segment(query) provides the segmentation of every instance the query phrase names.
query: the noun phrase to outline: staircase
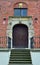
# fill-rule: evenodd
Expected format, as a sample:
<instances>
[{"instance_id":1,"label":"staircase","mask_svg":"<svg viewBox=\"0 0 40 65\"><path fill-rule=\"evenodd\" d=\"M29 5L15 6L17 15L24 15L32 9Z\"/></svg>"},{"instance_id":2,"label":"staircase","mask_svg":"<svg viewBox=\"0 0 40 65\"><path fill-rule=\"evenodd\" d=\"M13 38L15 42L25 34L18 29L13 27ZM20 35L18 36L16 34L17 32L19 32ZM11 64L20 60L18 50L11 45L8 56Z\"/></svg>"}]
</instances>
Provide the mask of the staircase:
<instances>
[{"instance_id":1,"label":"staircase","mask_svg":"<svg viewBox=\"0 0 40 65\"><path fill-rule=\"evenodd\" d=\"M22 65L20 64L25 65L32 65L32 62L30 54L30 50L28 49L12 49L11 52L10 56L9 65Z\"/></svg>"}]
</instances>

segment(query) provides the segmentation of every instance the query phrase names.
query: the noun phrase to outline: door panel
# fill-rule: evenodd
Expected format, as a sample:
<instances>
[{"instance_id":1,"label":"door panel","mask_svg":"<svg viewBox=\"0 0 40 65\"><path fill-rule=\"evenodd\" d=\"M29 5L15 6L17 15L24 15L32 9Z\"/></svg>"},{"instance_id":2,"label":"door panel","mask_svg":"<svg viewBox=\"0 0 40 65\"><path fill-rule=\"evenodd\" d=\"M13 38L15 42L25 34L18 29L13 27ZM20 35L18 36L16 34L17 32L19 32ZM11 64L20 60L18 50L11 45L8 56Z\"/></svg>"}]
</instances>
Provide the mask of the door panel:
<instances>
[{"instance_id":1,"label":"door panel","mask_svg":"<svg viewBox=\"0 0 40 65\"><path fill-rule=\"evenodd\" d=\"M13 37L12 42L12 46L15 48L27 48L28 46L28 27L26 25L22 24L17 24L13 27L13 31L12 36Z\"/></svg>"}]
</instances>

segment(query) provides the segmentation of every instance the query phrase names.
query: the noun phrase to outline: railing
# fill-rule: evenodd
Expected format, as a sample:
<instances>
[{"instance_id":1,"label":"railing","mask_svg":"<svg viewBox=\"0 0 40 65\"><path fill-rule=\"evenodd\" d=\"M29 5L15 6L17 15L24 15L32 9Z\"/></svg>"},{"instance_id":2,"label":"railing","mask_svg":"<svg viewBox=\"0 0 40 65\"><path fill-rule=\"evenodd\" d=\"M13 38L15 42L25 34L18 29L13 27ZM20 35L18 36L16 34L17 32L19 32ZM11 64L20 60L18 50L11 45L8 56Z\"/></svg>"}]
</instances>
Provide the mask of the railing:
<instances>
[{"instance_id":1,"label":"railing","mask_svg":"<svg viewBox=\"0 0 40 65\"><path fill-rule=\"evenodd\" d=\"M0 38L0 48L11 48L11 38L6 36L5 37L3 36L1 37ZM29 40L31 40L30 44L31 46L29 47L34 48L40 48L40 37L33 37Z\"/></svg>"},{"instance_id":2,"label":"railing","mask_svg":"<svg viewBox=\"0 0 40 65\"><path fill-rule=\"evenodd\" d=\"M6 48L7 46L7 36L4 36L0 37L0 48Z\"/></svg>"},{"instance_id":3,"label":"railing","mask_svg":"<svg viewBox=\"0 0 40 65\"><path fill-rule=\"evenodd\" d=\"M40 36L38 37L32 37L31 40L31 48L40 48Z\"/></svg>"},{"instance_id":4,"label":"railing","mask_svg":"<svg viewBox=\"0 0 40 65\"><path fill-rule=\"evenodd\" d=\"M11 38L10 38L6 36L5 37L1 36L3 37L0 37L0 48L11 48Z\"/></svg>"}]
</instances>

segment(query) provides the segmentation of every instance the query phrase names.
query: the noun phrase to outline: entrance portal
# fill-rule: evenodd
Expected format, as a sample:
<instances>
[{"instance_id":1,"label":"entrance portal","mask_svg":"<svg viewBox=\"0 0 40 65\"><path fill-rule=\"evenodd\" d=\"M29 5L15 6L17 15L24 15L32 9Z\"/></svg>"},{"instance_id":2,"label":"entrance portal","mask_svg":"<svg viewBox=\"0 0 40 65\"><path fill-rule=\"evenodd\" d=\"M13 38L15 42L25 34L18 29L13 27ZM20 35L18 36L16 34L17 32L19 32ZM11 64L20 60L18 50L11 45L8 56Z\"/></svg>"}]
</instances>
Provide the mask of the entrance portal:
<instances>
[{"instance_id":1,"label":"entrance portal","mask_svg":"<svg viewBox=\"0 0 40 65\"><path fill-rule=\"evenodd\" d=\"M12 35L12 44L13 48L28 48L28 27L26 25L22 24L16 24L15 26L14 24Z\"/></svg>"}]
</instances>

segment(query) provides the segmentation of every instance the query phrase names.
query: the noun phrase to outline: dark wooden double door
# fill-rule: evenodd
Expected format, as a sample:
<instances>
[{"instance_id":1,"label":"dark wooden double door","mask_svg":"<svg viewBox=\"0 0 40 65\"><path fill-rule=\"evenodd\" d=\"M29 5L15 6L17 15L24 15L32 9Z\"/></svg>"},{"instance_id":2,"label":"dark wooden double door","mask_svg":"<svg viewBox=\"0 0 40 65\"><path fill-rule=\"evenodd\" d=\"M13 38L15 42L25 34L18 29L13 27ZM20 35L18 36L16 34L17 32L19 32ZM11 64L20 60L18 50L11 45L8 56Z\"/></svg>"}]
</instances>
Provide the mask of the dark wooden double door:
<instances>
[{"instance_id":1,"label":"dark wooden double door","mask_svg":"<svg viewBox=\"0 0 40 65\"><path fill-rule=\"evenodd\" d=\"M26 25L22 24L17 24L13 27L12 38L12 47L15 48L28 48L28 27Z\"/></svg>"}]
</instances>

